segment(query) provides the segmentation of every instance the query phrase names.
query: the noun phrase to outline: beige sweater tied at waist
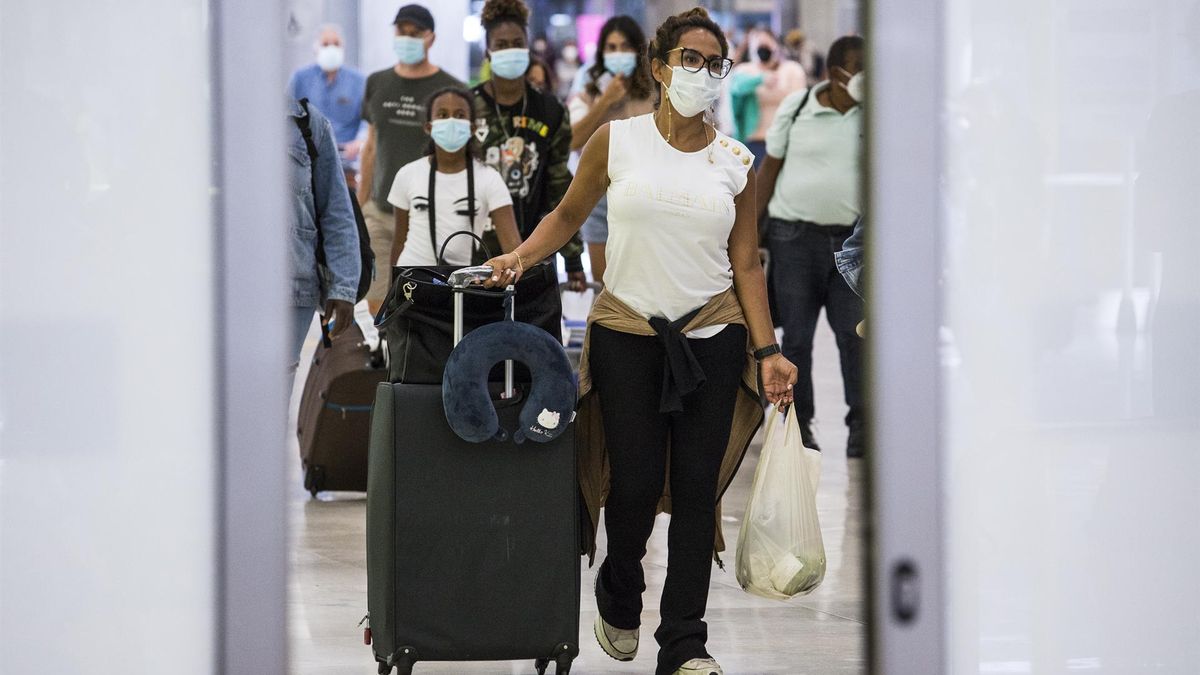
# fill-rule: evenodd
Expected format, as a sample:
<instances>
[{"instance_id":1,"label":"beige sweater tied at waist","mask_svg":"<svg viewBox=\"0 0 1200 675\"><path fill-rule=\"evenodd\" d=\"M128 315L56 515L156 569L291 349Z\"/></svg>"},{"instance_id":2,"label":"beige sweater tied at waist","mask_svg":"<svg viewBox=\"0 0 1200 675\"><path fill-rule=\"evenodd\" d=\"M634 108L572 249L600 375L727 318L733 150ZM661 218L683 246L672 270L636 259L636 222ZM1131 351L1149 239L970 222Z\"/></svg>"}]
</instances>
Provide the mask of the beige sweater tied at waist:
<instances>
[{"instance_id":1,"label":"beige sweater tied at waist","mask_svg":"<svg viewBox=\"0 0 1200 675\"><path fill-rule=\"evenodd\" d=\"M595 539L600 513L609 492L610 473L599 399L593 392L589 368L589 350L592 324L598 324L612 330L635 335L656 336L656 331L644 317L607 291L603 291L596 300L589 317L580 366L579 403L575 426L579 486L591 522L582 523L581 550L594 563L596 547ZM714 557L720 564L718 553L726 549L722 532L720 499L728 488L764 416L759 392L757 366L748 337L746 364L736 400L730 437L719 473L718 482ZM709 300L680 332L685 334L694 330L722 324L747 325L735 291L731 288ZM659 512L671 512L669 484L667 479L658 508Z\"/></svg>"}]
</instances>

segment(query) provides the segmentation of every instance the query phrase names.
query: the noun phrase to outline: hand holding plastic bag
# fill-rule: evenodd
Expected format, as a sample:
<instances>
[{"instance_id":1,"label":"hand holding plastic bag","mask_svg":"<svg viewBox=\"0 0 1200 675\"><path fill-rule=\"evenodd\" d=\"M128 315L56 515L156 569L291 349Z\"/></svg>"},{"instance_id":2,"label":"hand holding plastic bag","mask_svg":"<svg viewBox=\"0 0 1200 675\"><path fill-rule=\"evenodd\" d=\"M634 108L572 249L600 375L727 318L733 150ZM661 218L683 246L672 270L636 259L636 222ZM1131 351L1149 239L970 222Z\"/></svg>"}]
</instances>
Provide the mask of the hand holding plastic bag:
<instances>
[{"instance_id":1,"label":"hand holding plastic bag","mask_svg":"<svg viewBox=\"0 0 1200 675\"><path fill-rule=\"evenodd\" d=\"M744 521L739 536L736 557L736 577L743 589L754 594L773 599L786 599L811 592L822 582L825 573L826 560L815 501L820 469L820 453L803 446L799 426L794 413L782 416L777 405L773 406L768 417L766 437L755 475Z\"/></svg>"}]
</instances>

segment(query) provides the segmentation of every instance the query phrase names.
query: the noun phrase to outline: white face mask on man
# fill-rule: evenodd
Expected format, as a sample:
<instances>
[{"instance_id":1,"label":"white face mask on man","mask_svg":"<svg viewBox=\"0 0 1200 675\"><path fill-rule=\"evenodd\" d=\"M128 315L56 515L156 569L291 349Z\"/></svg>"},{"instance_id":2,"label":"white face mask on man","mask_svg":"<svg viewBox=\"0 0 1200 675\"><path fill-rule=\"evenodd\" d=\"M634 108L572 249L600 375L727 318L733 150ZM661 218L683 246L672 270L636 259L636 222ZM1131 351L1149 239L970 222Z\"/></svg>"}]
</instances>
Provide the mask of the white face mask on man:
<instances>
[{"instance_id":1,"label":"white face mask on man","mask_svg":"<svg viewBox=\"0 0 1200 675\"><path fill-rule=\"evenodd\" d=\"M845 86L848 95L858 103L863 103L865 98L865 80L863 72L859 71L850 77Z\"/></svg>"},{"instance_id":2,"label":"white face mask on man","mask_svg":"<svg viewBox=\"0 0 1200 675\"><path fill-rule=\"evenodd\" d=\"M316 62L323 71L330 72L336 71L343 65L345 56L343 47L337 45L326 45L319 48L316 55Z\"/></svg>"},{"instance_id":3,"label":"white face mask on man","mask_svg":"<svg viewBox=\"0 0 1200 675\"><path fill-rule=\"evenodd\" d=\"M667 96L673 108L684 117L693 117L711 107L721 95L722 87L720 80L711 76L706 68L696 72L690 72L679 66L673 66L671 83L667 86Z\"/></svg>"}]
</instances>

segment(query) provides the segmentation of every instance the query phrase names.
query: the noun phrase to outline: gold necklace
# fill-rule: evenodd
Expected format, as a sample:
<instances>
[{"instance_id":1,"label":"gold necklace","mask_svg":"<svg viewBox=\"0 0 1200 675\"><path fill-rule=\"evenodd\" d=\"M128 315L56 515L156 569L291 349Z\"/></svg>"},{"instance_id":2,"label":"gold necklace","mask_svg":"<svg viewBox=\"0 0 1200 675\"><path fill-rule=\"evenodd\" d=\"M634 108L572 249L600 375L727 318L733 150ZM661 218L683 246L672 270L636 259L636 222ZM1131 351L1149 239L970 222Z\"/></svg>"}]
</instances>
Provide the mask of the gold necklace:
<instances>
[{"instance_id":1,"label":"gold necklace","mask_svg":"<svg viewBox=\"0 0 1200 675\"><path fill-rule=\"evenodd\" d=\"M708 126L702 119L701 123L706 141L707 153L707 159L710 164L714 163L712 156L712 146L715 139L715 128L714 131L714 138L709 141L708 134ZM669 145L672 138L672 106L669 101L669 95L667 97L668 134L666 139Z\"/></svg>"}]
</instances>

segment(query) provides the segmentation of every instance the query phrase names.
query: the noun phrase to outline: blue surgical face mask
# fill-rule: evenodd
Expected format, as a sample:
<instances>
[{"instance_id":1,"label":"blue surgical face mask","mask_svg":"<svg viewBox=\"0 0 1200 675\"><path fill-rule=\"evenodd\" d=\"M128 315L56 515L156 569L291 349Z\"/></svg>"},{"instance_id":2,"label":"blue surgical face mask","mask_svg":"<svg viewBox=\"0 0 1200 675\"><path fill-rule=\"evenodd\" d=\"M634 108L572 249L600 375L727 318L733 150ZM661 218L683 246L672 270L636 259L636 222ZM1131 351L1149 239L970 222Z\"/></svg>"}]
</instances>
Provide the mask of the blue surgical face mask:
<instances>
[{"instance_id":1,"label":"blue surgical face mask","mask_svg":"<svg viewBox=\"0 0 1200 675\"><path fill-rule=\"evenodd\" d=\"M636 67L638 59L637 53L633 52L608 52L603 55L603 61L605 69L615 75L630 76L634 71Z\"/></svg>"},{"instance_id":2,"label":"blue surgical face mask","mask_svg":"<svg viewBox=\"0 0 1200 675\"><path fill-rule=\"evenodd\" d=\"M529 50L525 48L512 48L490 52L490 59L492 71L499 78L510 80L521 79L529 68L530 60Z\"/></svg>"},{"instance_id":3,"label":"blue surgical face mask","mask_svg":"<svg viewBox=\"0 0 1200 675\"><path fill-rule=\"evenodd\" d=\"M399 63L407 65L414 65L422 62L425 58L425 44L424 39L420 38L405 36L396 36L394 39L394 52Z\"/></svg>"},{"instance_id":4,"label":"blue surgical face mask","mask_svg":"<svg viewBox=\"0 0 1200 675\"><path fill-rule=\"evenodd\" d=\"M470 120L462 119L438 119L432 121L430 134L435 144L442 149L451 153L459 151L469 142L472 132L472 125Z\"/></svg>"}]
</instances>

